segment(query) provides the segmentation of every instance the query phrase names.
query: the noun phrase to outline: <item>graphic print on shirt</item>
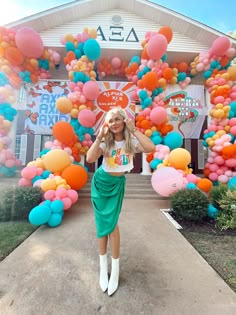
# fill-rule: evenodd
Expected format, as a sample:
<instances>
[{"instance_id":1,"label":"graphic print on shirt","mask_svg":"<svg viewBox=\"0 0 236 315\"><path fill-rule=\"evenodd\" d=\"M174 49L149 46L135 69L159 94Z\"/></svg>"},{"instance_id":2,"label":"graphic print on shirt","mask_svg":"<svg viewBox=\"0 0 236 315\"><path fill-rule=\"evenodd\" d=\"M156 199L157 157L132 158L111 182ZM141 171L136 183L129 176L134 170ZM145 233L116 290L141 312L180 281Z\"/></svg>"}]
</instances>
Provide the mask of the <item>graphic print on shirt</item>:
<instances>
[{"instance_id":1,"label":"graphic print on shirt","mask_svg":"<svg viewBox=\"0 0 236 315\"><path fill-rule=\"evenodd\" d=\"M124 152L126 151L122 148L120 148L112 150L111 155L107 155L106 157L107 163L110 168L114 168L120 166L129 164L131 160L130 159L130 155Z\"/></svg>"}]
</instances>

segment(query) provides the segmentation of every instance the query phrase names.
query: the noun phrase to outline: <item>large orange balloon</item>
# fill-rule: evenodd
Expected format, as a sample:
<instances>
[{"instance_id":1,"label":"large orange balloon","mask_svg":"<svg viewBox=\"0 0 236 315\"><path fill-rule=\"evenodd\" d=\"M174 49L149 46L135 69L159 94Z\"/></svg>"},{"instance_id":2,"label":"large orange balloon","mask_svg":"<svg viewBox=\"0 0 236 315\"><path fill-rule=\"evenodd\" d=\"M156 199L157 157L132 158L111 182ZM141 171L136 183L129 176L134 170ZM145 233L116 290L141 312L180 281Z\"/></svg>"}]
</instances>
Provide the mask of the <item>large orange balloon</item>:
<instances>
[{"instance_id":1,"label":"large orange balloon","mask_svg":"<svg viewBox=\"0 0 236 315\"><path fill-rule=\"evenodd\" d=\"M70 145L72 146L75 142L75 135L73 127L70 124L70 123L63 121L58 121L52 128L52 130L54 138L61 142L62 144L70 146Z\"/></svg>"},{"instance_id":2,"label":"large orange balloon","mask_svg":"<svg viewBox=\"0 0 236 315\"><path fill-rule=\"evenodd\" d=\"M71 189L78 190L82 188L87 182L88 178L88 174L84 167L83 167L79 165L72 164L63 170L61 177L65 179L68 185L70 185Z\"/></svg>"},{"instance_id":3,"label":"large orange balloon","mask_svg":"<svg viewBox=\"0 0 236 315\"><path fill-rule=\"evenodd\" d=\"M22 64L24 60L23 54L21 52L18 48L14 47L8 47L5 52L5 56L6 58L12 66L18 66Z\"/></svg>"},{"instance_id":4,"label":"large orange balloon","mask_svg":"<svg viewBox=\"0 0 236 315\"><path fill-rule=\"evenodd\" d=\"M191 162L191 156L189 152L185 149L181 148L176 148L169 153L168 157L168 161L172 167L176 168L177 169L185 170L190 162Z\"/></svg>"}]
</instances>

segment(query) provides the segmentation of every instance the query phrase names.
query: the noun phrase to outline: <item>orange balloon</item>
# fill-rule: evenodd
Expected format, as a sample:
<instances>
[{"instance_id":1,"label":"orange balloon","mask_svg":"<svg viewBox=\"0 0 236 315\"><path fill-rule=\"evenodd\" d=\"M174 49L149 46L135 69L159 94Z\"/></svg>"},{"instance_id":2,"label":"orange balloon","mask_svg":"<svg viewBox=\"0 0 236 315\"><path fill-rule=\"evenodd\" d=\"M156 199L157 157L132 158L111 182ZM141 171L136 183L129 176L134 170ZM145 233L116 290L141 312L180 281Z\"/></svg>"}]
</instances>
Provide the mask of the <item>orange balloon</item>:
<instances>
[{"instance_id":1,"label":"orange balloon","mask_svg":"<svg viewBox=\"0 0 236 315\"><path fill-rule=\"evenodd\" d=\"M204 192L207 193L210 191L213 186L212 182L209 179L205 178L201 178L197 183L197 187Z\"/></svg>"},{"instance_id":2,"label":"orange balloon","mask_svg":"<svg viewBox=\"0 0 236 315\"><path fill-rule=\"evenodd\" d=\"M54 138L61 142L62 144L67 145L71 144L75 139L75 135L73 127L70 124L70 123L63 121L59 121L52 127L52 131Z\"/></svg>"},{"instance_id":3,"label":"orange balloon","mask_svg":"<svg viewBox=\"0 0 236 315\"><path fill-rule=\"evenodd\" d=\"M19 49L15 47L8 47L5 52L5 56L6 58L12 66L18 66L22 64L24 60L24 56L23 55Z\"/></svg>"},{"instance_id":4,"label":"orange balloon","mask_svg":"<svg viewBox=\"0 0 236 315\"><path fill-rule=\"evenodd\" d=\"M173 76L173 72L171 68L166 68L164 69L162 74L165 79L167 80L171 80L171 79Z\"/></svg>"},{"instance_id":5,"label":"orange balloon","mask_svg":"<svg viewBox=\"0 0 236 315\"><path fill-rule=\"evenodd\" d=\"M62 171L61 177L66 180L67 184L70 185L71 189L78 190L82 188L87 182L88 178L88 174L84 167L83 167L80 165L71 164Z\"/></svg>"},{"instance_id":6,"label":"orange balloon","mask_svg":"<svg viewBox=\"0 0 236 315\"><path fill-rule=\"evenodd\" d=\"M169 44L172 39L173 35L172 29L168 26L165 26L161 27L158 33L164 35L167 40L167 41Z\"/></svg>"}]
</instances>

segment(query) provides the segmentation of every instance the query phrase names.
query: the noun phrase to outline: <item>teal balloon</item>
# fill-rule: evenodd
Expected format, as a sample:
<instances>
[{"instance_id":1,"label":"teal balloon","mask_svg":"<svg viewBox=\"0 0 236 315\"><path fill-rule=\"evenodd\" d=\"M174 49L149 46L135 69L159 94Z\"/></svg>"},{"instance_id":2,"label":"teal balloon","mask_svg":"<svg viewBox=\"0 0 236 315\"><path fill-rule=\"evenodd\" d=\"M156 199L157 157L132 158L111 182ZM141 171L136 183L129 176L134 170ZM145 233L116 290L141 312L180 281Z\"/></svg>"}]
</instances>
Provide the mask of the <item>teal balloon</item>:
<instances>
[{"instance_id":1,"label":"teal balloon","mask_svg":"<svg viewBox=\"0 0 236 315\"><path fill-rule=\"evenodd\" d=\"M232 177L228 182L228 187L233 190L236 190L236 176Z\"/></svg>"},{"instance_id":2,"label":"teal balloon","mask_svg":"<svg viewBox=\"0 0 236 315\"><path fill-rule=\"evenodd\" d=\"M29 222L32 224L37 226L42 225L47 223L51 215L51 209L46 205L44 203L33 208L29 214Z\"/></svg>"},{"instance_id":3,"label":"teal balloon","mask_svg":"<svg viewBox=\"0 0 236 315\"><path fill-rule=\"evenodd\" d=\"M57 213L53 213L50 217L48 221L49 222L47 222L50 227L55 227L61 224L62 220L62 215Z\"/></svg>"},{"instance_id":4,"label":"teal balloon","mask_svg":"<svg viewBox=\"0 0 236 315\"><path fill-rule=\"evenodd\" d=\"M209 218L210 217L212 219L216 219L219 213L219 211L216 207L211 204L209 204L208 206L208 210L207 214Z\"/></svg>"},{"instance_id":5,"label":"teal balloon","mask_svg":"<svg viewBox=\"0 0 236 315\"><path fill-rule=\"evenodd\" d=\"M170 149L171 150L182 147L183 143L183 137L177 132L172 131L172 132L169 133L164 137L163 144L168 146Z\"/></svg>"},{"instance_id":6,"label":"teal balloon","mask_svg":"<svg viewBox=\"0 0 236 315\"><path fill-rule=\"evenodd\" d=\"M62 201L60 200L55 200L51 202L51 209L53 213L61 213L63 210L64 205Z\"/></svg>"},{"instance_id":7,"label":"teal balloon","mask_svg":"<svg viewBox=\"0 0 236 315\"><path fill-rule=\"evenodd\" d=\"M84 49L84 53L87 57L89 59L93 61L99 58L101 53L101 49L99 43L94 39L88 39L84 44L83 51Z\"/></svg>"},{"instance_id":8,"label":"teal balloon","mask_svg":"<svg viewBox=\"0 0 236 315\"><path fill-rule=\"evenodd\" d=\"M186 186L187 189L196 189L197 188L195 184L190 182L190 184L189 182Z\"/></svg>"}]
</instances>

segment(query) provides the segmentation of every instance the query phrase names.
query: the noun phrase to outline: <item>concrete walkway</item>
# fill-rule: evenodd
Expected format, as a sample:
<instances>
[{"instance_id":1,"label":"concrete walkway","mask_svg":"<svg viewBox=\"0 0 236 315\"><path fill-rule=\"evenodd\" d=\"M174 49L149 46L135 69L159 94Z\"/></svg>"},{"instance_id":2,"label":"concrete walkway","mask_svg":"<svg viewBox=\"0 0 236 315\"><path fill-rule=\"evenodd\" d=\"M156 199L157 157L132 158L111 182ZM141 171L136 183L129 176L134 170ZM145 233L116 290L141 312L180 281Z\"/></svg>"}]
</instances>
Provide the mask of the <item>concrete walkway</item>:
<instances>
[{"instance_id":1,"label":"concrete walkway","mask_svg":"<svg viewBox=\"0 0 236 315\"><path fill-rule=\"evenodd\" d=\"M98 257L92 208L89 200L81 199L65 216L61 225L54 229L43 226L36 231L0 264L0 315L90 315L94 314L129 315L149 314L164 315L236 315L236 295L228 286L165 217L160 211L161 208L168 208L168 200L139 200L125 199L120 219L121 247L120 285L118 291L111 297L101 291L98 282Z\"/></svg>"}]
</instances>

